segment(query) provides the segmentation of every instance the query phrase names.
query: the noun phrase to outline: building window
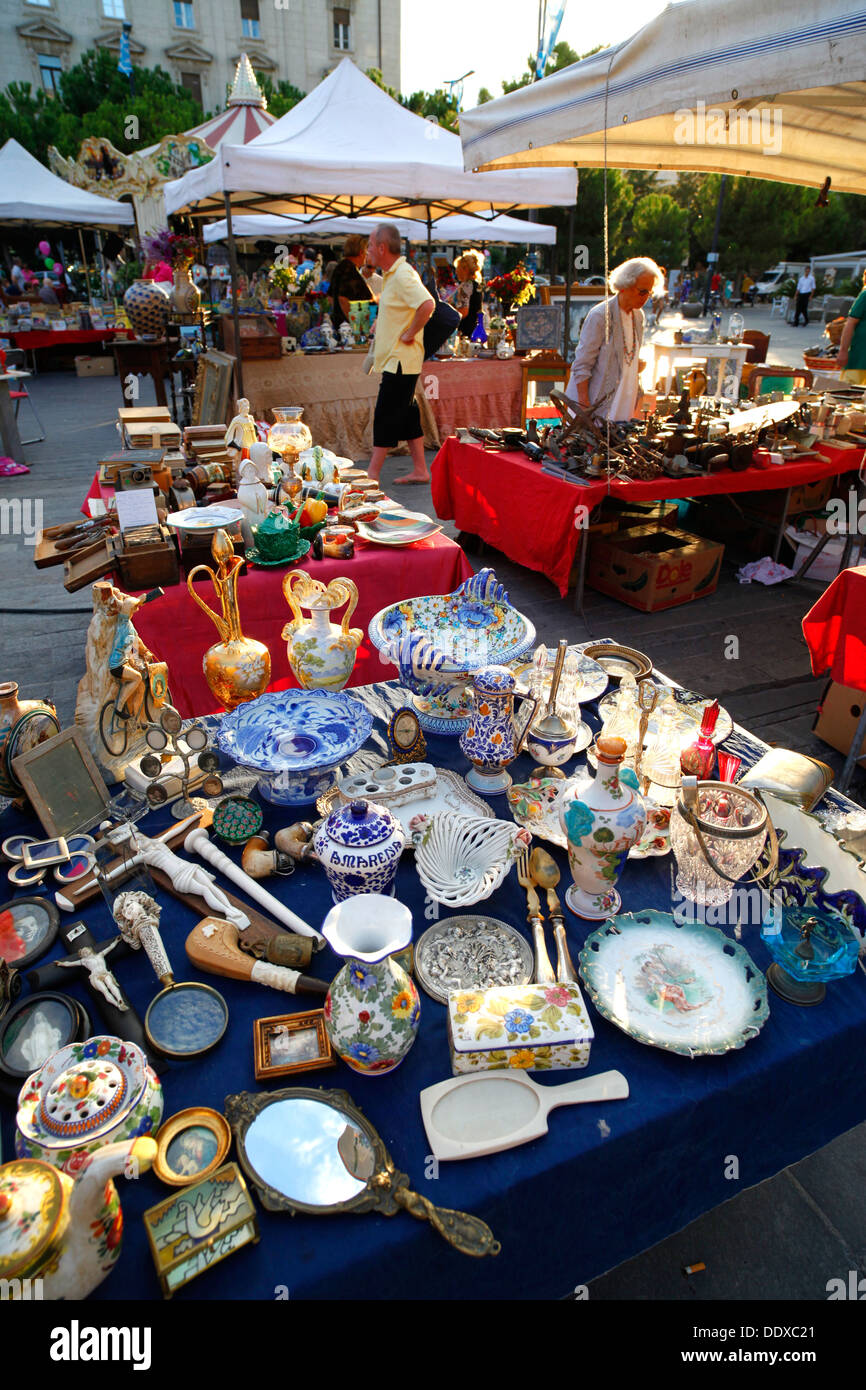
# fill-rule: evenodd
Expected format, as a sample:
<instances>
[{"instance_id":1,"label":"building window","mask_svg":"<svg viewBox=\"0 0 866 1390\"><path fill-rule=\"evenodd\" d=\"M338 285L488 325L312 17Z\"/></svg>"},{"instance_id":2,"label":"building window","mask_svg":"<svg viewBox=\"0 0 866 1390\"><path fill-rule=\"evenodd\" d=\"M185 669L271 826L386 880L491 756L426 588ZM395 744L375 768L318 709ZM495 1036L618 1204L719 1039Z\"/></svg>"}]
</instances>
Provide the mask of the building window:
<instances>
[{"instance_id":1,"label":"building window","mask_svg":"<svg viewBox=\"0 0 866 1390\"><path fill-rule=\"evenodd\" d=\"M27 0L28 4L37 6L51 8L51 0Z\"/></svg>"},{"instance_id":2,"label":"building window","mask_svg":"<svg viewBox=\"0 0 866 1390\"><path fill-rule=\"evenodd\" d=\"M348 51L351 47L350 11L346 8L335 8L333 12L333 37L334 47L339 50Z\"/></svg>"},{"instance_id":3,"label":"building window","mask_svg":"<svg viewBox=\"0 0 866 1390\"><path fill-rule=\"evenodd\" d=\"M243 37L256 39L260 37L259 5L258 0L240 0Z\"/></svg>"},{"instance_id":4,"label":"building window","mask_svg":"<svg viewBox=\"0 0 866 1390\"><path fill-rule=\"evenodd\" d=\"M125 11L124 0L102 0L103 15L107 18L125 20Z\"/></svg>"},{"instance_id":5,"label":"building window","mask_svg":"<svg viewBox=\"0 0 866 1390\"><path fill-rule=\"evenodd\" d=\"M180 80L182 87L186 89L202 108L203 106L201 76L196 72L182 72L180 75Z\"/></svg>"},{"instance_id":6,"label":"building window","mask_svg":"<svg viewBox=\"0 0 866 1390\"><path fill-rule=\"evenodd\" d=\"M193 5L190 0L174 0L174 17L176 27L187 29L193 29L195 25L193 9Z\"/></svg>"},{"instance_id":7,"label":"building window","mask_svg":"<svg viewBox=\"0 0 866 1390\"><path fill-rule=\"evenodd\" d=\"M55 94L59 92L63 69L61 60L56 56L39 54L37 58L43 88L50 92Z\"/></svg>"}]
</instances>

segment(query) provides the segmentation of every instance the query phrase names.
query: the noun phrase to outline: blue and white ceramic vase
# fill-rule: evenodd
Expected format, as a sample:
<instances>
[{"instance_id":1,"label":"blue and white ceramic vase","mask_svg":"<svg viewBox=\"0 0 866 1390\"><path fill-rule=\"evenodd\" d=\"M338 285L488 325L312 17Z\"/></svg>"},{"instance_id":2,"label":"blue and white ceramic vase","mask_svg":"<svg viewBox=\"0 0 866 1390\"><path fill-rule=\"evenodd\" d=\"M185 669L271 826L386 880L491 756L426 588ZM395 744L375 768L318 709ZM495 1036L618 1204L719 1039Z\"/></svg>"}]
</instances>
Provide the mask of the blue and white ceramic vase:
<instances>
[{"instance_id":1,"label":"blue and white ceramic vase","mask_svg":"<svg viewBox=\"0 0 866 1390\"><path fill-rule=\"evenodd\" d=\"M621 898L614 886L626 863L629 851L642 837L646 823L646 808L638 792L620 780L619 769L627 749L626 740L615 737L599 737L596 746L598 767L594 781L578 795L573 783L567 786L560 800L560 823L567 838L569 862L574 884L565 894L568 906L579 917L590 920L603 920L617 913L621 906Z\"/></svg>"},{"instance_id":2,"label":"blue and white ceramic vase","mask_svg":"<svg viewBox=\"0 0 866 1390\"><path fill-rule=\"evenodd\" d=\"M313 843L316 855L323 865L331 887L334 902L338 903L358 894L393 894L397 868L405 843L405 833L401 824L387 807L360 798L332 812L316 833Z\"/></svg>"},{"instance_id":3,"label":"blue and white ceramic vase","mask_svg":"<svg viewBox=\"0 0 866 1390\"><path fill-rule=\"evenodd\" d=\"M363 1074L382 1074L393 1070L403 1060L416 1039L420 1017L420 1002L416 986L392 954L408 947L412 937L412 918L409 908L393 899L373 893L357 895L331 909L322 926L323 936L346 962L331 984L324 1006L325 1027L334 1050L350 1068Z\"/></svg>"},{"instance_id":4,"label":"blue and white ceramic vase","mask_svg":"<svg viewBox=\"0 0 866 1390\"><path fill-rule=\"evenodd\" d=\"M130 323L137 337L142 339L151 340L164 337L170 308L170 288L163 288L161 284L155 281L142 278L134 281L126 290L123 301Z\"/></svg>"},{"instance_id":5,"label":"blue and white ceramic vase","mask_svg":"<svg viewBox=\"0 0 866 1390\"><path fill-rule=\"evenodd\" d=\"M538 703L535 698L515 694L516 679L508 668L498 665L491 665L476 672L472 677L473 698L470 719L459 740L461 749L474 766L464 779L473 790L489 795L504 793L512 784L512 778L505 769L519 754ZM516 726L514 711L515 699L527 701L531 707L527 717L522 711L520 727Z\"/></svg>"}]
</instances>

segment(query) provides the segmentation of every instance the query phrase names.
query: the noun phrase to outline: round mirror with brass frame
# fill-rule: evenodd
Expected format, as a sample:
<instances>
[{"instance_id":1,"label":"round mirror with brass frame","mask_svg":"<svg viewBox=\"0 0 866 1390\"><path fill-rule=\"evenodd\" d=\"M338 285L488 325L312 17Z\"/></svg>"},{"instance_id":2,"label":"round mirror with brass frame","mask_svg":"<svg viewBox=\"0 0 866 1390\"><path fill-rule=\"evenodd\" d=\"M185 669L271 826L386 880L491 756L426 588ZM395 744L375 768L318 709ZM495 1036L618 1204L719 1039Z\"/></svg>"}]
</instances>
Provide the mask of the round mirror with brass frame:
<instances>
[{"instance_id":1,"label":"round mirror with brass frame","mask_svg":"<svg viewBox=\"0 0 866 1390\"><path fill-rule=\"evenodd\" d=\"M265 1093L241 1093L225 1097L225 1114L235 1134L239 1159L266 1209L320 1215L374 1211L390 1216L402 1209L421 1220L428 1220L445 1240L462 1253L475 1257L498 1254L501 1247L486 1223L466 1213L439 1207L409 1188L409 1176L397 1169L380 1136L346 1091L296 1087Z\"/></svg>"}]
</instances>

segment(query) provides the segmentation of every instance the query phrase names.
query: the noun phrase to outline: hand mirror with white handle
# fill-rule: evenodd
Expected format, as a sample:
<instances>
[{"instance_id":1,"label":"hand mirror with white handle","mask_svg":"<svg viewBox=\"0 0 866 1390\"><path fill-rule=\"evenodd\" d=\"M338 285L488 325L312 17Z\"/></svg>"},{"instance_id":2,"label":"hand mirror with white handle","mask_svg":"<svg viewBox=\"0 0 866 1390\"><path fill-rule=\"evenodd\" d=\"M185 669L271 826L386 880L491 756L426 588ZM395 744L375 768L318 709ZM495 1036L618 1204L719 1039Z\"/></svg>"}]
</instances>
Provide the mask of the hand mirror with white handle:
<instances>
[{"instance_id":1,"label":"hand mirror with white handle","mask_svg":"<svg viewBox=\"0 0 866 1390\"><path fill-rule=\"evenodd\" d=\"M541 1086L526 1073L486 1072L452 1078L425 1089L420 1095L422 1117L433 1155L440 1160L454 1160L490 1154L524 1143L547 1133L549 1112L560 1105L623 1099L629 1096L628 1082L621 1072L614 1070L556 1086Z\"/></svg>"}]
</instances>

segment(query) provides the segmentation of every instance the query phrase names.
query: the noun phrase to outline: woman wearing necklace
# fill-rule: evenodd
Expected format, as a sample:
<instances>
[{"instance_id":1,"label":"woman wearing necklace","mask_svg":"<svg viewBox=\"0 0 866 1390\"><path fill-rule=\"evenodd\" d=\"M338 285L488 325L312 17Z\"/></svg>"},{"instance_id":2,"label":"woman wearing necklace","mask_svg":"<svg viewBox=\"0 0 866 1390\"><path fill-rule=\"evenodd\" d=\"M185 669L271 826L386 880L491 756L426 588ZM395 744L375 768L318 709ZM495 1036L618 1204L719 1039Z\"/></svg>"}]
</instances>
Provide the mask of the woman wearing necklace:
<instances>
[{"instance_id":1,"label":"woman wearing necklace","mask_svg":"<svg viewBox=\"0 0 866 1390\"><path fill-rule=\"evenodd\" d=\"M612 297L595 305L585 317L565 394L599 419L626 421L634 417L639 394L640 351L645 327L644 304L663 283L659 266L650 258L635 258L626 261L612 271L608 279Z\"/></svg>"}]
</instances>

